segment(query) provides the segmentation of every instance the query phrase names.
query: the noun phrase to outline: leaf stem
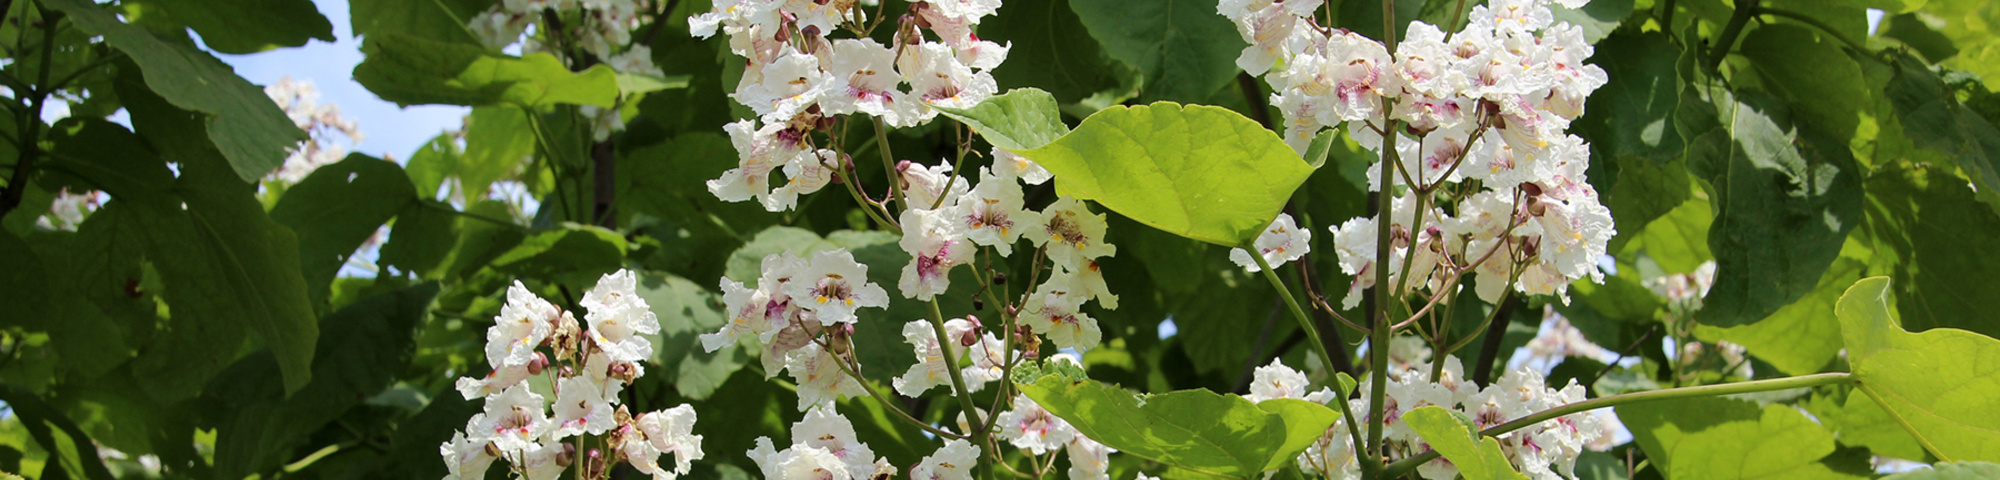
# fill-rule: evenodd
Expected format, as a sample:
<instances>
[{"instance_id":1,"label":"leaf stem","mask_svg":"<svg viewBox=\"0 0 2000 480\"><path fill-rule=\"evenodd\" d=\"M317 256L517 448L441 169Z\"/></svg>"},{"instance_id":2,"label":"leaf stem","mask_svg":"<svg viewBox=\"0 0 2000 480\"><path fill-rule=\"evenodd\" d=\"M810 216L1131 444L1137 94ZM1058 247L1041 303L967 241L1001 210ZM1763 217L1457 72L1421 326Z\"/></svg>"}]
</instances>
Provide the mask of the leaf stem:
<instances>
[{"instance_id":1,"label":"leaf stem","mask_svg":"<svg viewBox=\"0 0 2000 480\"><path fill-rule=\"evenodd\" d=\"M1482 436L1497 436L1534 425L1554 418L1601 408L1656 401L1804 388L1857 381L1850 373L1824 373L1811 375L1725 384L1675 388L1622 394L1583 401L1545 410L1480 431ZM1396 462L1384 468L1380 478L1393 478L1410 472L1418 466L1439 456L1434 450Z\"/></svg>"},{"instance_id":2,"label":"leaf stem","mask_svg":"<svg viewBox=\"0 0 2000 480\"><path fill-rule=\"evenodd\" d=\"M1743 0L1736 4L1736 8L1729 21L1714 43L1707 59L1707 70L1712 72L1717 70L1725 57L1731 50L1743 28L1759 9L1760 0Z\"/></svg>"}]
</instances>

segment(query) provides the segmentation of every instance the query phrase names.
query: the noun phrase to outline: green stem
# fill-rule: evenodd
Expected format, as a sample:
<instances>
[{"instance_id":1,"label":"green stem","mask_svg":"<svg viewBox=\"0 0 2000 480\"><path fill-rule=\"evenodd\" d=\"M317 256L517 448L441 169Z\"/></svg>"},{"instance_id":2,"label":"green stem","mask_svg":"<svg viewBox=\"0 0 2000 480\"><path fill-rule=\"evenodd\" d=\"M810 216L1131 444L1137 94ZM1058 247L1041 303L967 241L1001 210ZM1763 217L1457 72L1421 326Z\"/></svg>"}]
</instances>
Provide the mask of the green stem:
<instances>
[{"instance_id":1,"label":"green stem","mask_svg":"<svg viewBox=\"0 0 2000 480\"><path fill-rule=\"evenodd\" d=\"M1289 290L1275 272L1275 268L1266 261L1254 248L1250 249L1250 255L1261 269L1262 274L1280 294L1321 361L1325 367L1330 379L1338 372L1328 351L1312 321L1303 310ZM1330 401L1343 415L1349 426L1349 433L1357 444L1361 441L1360 433L1348 405L1345 395Z\"/></svg>"},{"instance_id":2,"label":"green stem","mask_svg":"<svg viewBox=\"0 0 2000 480\"><path fill-rule=\"evenodd\" d=\"M912 416L894 403L889 401L880 394L876 387L845 362L837 359L834 363L840 367L843 372L862 386L878 404L886 410L893 412L901 419L926 431L944 438L957 439L963 439L968 437L934 427ZM821 348L825 348L824 343Z\"/></svg>"},{"instance_id":3,"label":"green stem","mask_svg":"<svg viewBox=\"0 0 2000 480\"><path fill-rule=\"evenodd\" d=\"M887 128L880 118L871 118L875 129L875 139L881 155L881 161L893 192L893 197L896 203L902 208L909 208L904 192L900 184L901 179L897 172L886 136Z\"/></svg>"},{"instance_id":4,"label":"green stem","mask_svg":"<svg viewBox=\"0 0 2000 480\"><path fill-rule=\"evenodd\" d=\"M952 353L953 343L946 333L945 323L938 302L933 298L929 303L931 315L930 320L941 351L945 357L946 369L954 388L954 395L958 400L969 422L968 434L974 431L984 431L985 423L980 417L957 363L957 356Z\"/></svg>"},{"instance_id":5,"label":"green stem","mask_svg":"<svg viewBox=\"0 0 2000 480\"><path fill-rule=\"evenodd\" d=\"M1381 444L1383 425L1378 419L1382 418L1387 384L1387 350L1393 334L1389 313L1393 298L1389 278L1390 258L1392 247L1392 214L1394 178L1392 166L1400 161L1396 147L1396 122L1388 119L1385 123L1385 132L1378 177L1382 179L1377 212L1378 230L1374 293L1376 311L1369 313L1374 319L1371 325L1369 350L1371 385L1369 396L1370 412L1368 430L1368 441L1362 459L1364 473L1379 469L1382 456ZM1390 113L1385 106L1384 119L1390 118Z\"/></svg>"},{"instance_id":6,"label":"green stem","mask_svg":"<svg viewBox=\"0 0 2000 480\"><path fill-rule=\"evenodd\" d=\"M1546 410L1480 431L1483 436L1497 436L1534 425L1558 417L1603 408L1644 402L1805 388L1856 381L1850 373L1824 373L1811 375L1725 384L1665 389L1622 394L1583 401ZM1432 451L1396 462L1384 468L1380 478L1391 478L1411 472L1418 466L1440 456Z\"/></svg>"},{"instance_id":7,"label":"green stem","mask_svg":"<svg viewBox=\"0 0 2000 480\"><path fill-rule=\"evenodd\" d=\"M1738 37L1752 16L1758 9L1759 0L1743 0L1736 4L1736 8L1730 19L1712 47L1707 60L1708 71L1717 71L1724 58L1731 50Z\"/></svg>"}]
</instances>

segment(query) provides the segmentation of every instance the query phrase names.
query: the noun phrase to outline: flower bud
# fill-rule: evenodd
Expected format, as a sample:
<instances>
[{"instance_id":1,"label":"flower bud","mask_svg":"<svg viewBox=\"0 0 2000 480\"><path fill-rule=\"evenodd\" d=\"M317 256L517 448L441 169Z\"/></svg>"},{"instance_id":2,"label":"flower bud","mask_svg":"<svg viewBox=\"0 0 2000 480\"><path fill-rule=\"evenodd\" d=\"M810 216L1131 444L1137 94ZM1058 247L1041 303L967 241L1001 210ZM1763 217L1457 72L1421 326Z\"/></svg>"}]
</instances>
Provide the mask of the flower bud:
<instances>
[{"instance_id":1,"label":"flower bud","mask_svg":"<svg viewBox=\"0 0 2000 480\"><path fill-rule=\"evenodd\" d=\"M851 350L851 337L853 334L853 328L852 324L844 323L836 323L831 329L829 333L829 347L831 352L836 355L847 355Z\"/></svg>"},{"instance_id":2,"label":"flower bud","mask_svg":"<svg viewBox=\"0 0 2000 480\"><path fill-rule=\"evenodd\" d=\"M1007 277L1005 273L995 273L993 277L992 281L994 285L1006 285L1007 281Z\"/></svg>"},{"instance_id":3,"label":"flower bud","mask_svg":"<svg viewBox=\"0 0 2000 480\"><path fill-rule=\"evenodd\" d=\"M1543 192L1541 185L1531 182L1529 182L1520 184L1520 188L1525 196L1532 198L1541 196Z\"/></svg>"},{"instance_id":4,"label":"flower bud","mask_svg":"<svg viewBox=\"0 0 2000 480\"><path fill-rule=\"evenodd\" d=\"M588 478L601 478L608 468L609 462L600 449L593 448L588 451L587 458L583 472L584 476Z\"/></svg>"},{"instance_id":5,"label":"flower bud","mask_svg":"<svg viewBox=\"0 0 2000 480\"><path fill-rule=\"evenodd\" d=\"M544 353L537 351L534 356L527 365L527 369L530 375L539 375L549 366L549 359Z\"/></svg>"},{"instance_id":6,"label":"flower bud","mask_svg":"<svg viewBox=\"0 0 2000 480\"><path fill-rule=\"evenodd\" d=\"M563 377L572 377L576 375L574 367L567 365L563 365L558 371L558 376Z\"/></svg>"},{"instance_id":7,"label":"flower bud","mask_svg":"<svg viewBox=\"0 0 2000 480\"><path fill-rule=\"evenodd\" d=\"M562 452L558 454L555 460L556 464L561 467L566 468L574 463L575 452L575 448L574 444L568 443L564 443Z\"/></svg>"},{"instance_id":8,"label":"flower bud","mask_svg":"<svg viewBox=\"0 0 2000 480\"><path fill-rule=\"evenodd\" d=\"M493 457L499 457L502 452L496 444L492 442L489 442L484 445L483 452L485 455Z\"/></svg>"},{"instance_id":9,"label":"flower bud","mask_svg":"<svg viewBox=\"0 0 2000 480\"><path fill-rule=\"evenodd\" d=\"M960 334L958 341L961 346L970 347L978 343L983 332L983 326L976 316L968 315L963 318L970 323L971 327Z\"/></svg>"},{"instance_id":10,"label":"flower bud","mask_svg":"<svg viewBox=\"0 0 2000 480\"><path fill-rule=\"evenodd\" d=\"M617 362L610 365L608 369L607 376L619 379L627 384L631 384L638 375L638 367L634 364L630 362Z\"/></svg>"},{"instance_id":11,"label":"flower bud","mask_svg":"<svg viewBox=\"0 0 2000 480\"><path fill-rule=\"evenodd\" d=\"M976 297L972 299L972 304L973 310L977 311L984 310L984 303L982 299Z\"/></svg>"}]
</instances>

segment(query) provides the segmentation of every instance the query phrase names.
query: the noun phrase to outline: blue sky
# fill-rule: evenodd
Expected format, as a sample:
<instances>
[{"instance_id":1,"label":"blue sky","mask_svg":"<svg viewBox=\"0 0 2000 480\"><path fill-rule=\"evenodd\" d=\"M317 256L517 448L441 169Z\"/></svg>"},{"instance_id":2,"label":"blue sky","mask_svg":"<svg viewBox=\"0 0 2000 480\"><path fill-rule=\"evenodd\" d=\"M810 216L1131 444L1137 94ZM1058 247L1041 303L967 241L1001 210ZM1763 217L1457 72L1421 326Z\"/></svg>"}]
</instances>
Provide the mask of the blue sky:
<instances>
[{"instance_id":1,"label":"blue sky","mask_svg":"<svg viewBox=\"0 0 2000 480\"><path fill-rule=\"evenodd\" d=\"M343 115L355 120L366 138L351 150L380 157L393 157L400 163L419 147L445 129L456 129L469 108L452 106L414 106L406 108L381 100L352 79L351 70L363 59L359 41L351 32L347 0L314 0L319 9L332 23L337 42L329 43L315 40L303 47L282 49L247 55L216 55L235 68L239 75L258 85L269 85L288 75L297 81L313 81L321 93L320 102L338 105Z\"/></svg>"}]
</instances>

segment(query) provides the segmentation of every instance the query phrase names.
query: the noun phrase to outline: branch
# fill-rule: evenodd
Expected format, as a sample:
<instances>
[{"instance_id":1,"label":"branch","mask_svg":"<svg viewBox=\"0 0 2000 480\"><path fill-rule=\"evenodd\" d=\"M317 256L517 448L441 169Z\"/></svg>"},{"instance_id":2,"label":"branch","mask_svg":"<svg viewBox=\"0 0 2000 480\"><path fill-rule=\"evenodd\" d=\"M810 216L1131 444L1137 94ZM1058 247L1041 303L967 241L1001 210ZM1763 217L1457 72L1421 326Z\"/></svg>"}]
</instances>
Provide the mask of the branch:
<instances>
[{"instance_id":1,"label":"branch","mask_svg":"<svg viewBox=\"0 0 2000 480\"><path fill-rule=\"evenodd\" d=\"M1730 51L1744 27L1758 9L1759 0L1741 0L1736 6L1736 10L1717 39L1716 44L1712 46L1707 63L1708 71L1717 71L1721 62Z\"/></svg>"}]
</instances>

